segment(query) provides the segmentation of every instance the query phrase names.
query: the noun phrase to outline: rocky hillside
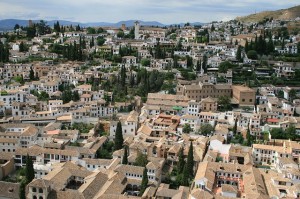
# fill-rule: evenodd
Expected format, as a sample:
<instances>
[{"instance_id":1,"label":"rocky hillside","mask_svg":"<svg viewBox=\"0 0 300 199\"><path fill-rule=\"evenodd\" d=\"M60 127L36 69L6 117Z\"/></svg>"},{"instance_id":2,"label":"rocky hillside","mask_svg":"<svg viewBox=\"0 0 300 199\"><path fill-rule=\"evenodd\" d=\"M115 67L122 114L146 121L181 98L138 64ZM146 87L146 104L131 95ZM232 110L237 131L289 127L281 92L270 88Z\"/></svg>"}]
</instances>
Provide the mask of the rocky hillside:
<instances>
[{"instance_id":1,"label":"rocky hillside","mask_svg":"<svg viewBox=\"0 0 300 199\"><path fill-rule=\"evenodd\" d=\"M281 20L294 19L298 17L300 17L300 5L298 6L292 7L287 9L283 9L275 11L266 11L255 14L248 15L248 16L239 17L235 18L239 21L244 22L258 22L263 20L267 18L279 19Z\"/></svg>"}]
</instances>

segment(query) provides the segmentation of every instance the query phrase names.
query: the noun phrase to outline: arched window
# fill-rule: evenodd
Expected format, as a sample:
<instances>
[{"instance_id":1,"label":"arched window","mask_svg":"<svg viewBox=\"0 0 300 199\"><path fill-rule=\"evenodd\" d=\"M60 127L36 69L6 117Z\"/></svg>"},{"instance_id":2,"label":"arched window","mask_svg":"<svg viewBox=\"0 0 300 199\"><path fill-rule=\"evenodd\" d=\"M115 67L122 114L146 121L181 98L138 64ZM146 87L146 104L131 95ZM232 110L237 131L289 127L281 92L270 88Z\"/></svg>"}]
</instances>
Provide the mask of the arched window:
<instances>
[{"instance_id":1,"label":"arched window","mask_svg":"<svg viewBox=\"0 0 300 199\"><path fill-rule=\"evenodd\" d=\"M33 196L33 199L37 199L37 197L35 196Z\"/></svg>"},{"instance_id":2,"label":"arched window","mask_svg":"<svg viewBox=\"0 0 300 199\"><path fill-rule=\"evenodd\" d=\"M41 197L40 195L39 199L43 199L42 195Z\"/></svg>"},{"instance_id":3,"label":"arched window","mask_svg":"<svg viewBox=\"0 0 300 199\"><path fill-rule=\"evenodd\" d=\"M34 186L32 189L32 192L36 192L36 188Z\"/></svg>"},{"instance_id":4,"label":"arched window","mask_svg":"<svg viewBox=\"0 0 300 199\"><path fill-rule=\"evenodd\" d=\"M41 188L39 188L39 193L43 193L43 189Z\"/></svg>"}]
</instances>

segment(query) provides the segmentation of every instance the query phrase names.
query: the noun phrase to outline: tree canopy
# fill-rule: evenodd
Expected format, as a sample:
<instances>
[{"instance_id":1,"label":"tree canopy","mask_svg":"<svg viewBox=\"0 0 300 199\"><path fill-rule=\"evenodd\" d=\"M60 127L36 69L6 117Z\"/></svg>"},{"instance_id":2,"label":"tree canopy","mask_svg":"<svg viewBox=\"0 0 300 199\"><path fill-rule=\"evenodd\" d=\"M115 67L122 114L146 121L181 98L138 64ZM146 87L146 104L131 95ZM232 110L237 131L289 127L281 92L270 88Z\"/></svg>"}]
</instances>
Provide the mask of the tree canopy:
<instances>
[{"instance_id":1,"label":"tree canopy","mask_svg":"<svg viewBox=\"0 0 300 199\"><path fill-rule=\"evenodd\" d=\"M201 134L206 136L207 135L211 134L214 129L212 125L207 123L208 124L202 124L200 128L200 132Z\"/></svg>"}]
</instances>

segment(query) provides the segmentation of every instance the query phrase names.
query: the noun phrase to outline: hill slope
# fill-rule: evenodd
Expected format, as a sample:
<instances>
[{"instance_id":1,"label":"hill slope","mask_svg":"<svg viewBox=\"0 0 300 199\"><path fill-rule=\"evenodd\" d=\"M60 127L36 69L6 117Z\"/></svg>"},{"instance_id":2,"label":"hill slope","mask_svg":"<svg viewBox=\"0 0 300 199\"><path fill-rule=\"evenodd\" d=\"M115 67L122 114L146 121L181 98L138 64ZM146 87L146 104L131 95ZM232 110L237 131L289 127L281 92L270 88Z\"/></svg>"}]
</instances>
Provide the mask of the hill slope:
<instances>
[{"instance_id":1,"label":"hill slope","mask_svg":"<svg viewBox=\"0 0 300 199\"><path fill-rule=\"evenodd\" d=\"M294 19L298 17L300 17L300 5L298 6L292 7L287 9L283 9L275 11L266 11L255 14L248 15L248 16L239 17L235 18L239 21L244 22L257 22L261 21L265 18L270 18L284 20L290 19Z\"/></svg>"}]
</instances>

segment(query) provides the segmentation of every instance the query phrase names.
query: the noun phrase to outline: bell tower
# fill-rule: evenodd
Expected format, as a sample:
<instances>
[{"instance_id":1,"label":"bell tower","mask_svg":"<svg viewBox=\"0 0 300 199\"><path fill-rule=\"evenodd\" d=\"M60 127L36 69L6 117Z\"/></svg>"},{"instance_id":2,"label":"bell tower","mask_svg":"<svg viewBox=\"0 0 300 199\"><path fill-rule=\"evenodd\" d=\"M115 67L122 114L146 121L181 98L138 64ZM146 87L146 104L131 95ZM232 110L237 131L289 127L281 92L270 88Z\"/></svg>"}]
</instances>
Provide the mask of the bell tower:
<instances>
[{"instance_id":1,"label":"bell tower","mask_svg":"<svg viewBox=\"0 0 300 199\"><path fill-rule=\"evenodd\" d=\"M135 28L134 35L135 33L135 40L138 40L140 36L139 34L140 24L137 20L134 24Z\"/></svg>"}]
</instances>

